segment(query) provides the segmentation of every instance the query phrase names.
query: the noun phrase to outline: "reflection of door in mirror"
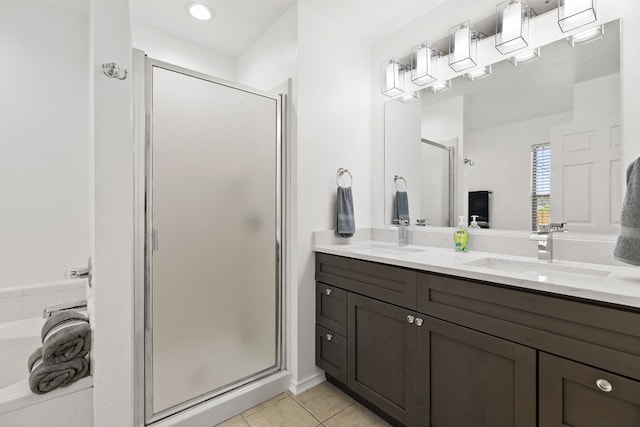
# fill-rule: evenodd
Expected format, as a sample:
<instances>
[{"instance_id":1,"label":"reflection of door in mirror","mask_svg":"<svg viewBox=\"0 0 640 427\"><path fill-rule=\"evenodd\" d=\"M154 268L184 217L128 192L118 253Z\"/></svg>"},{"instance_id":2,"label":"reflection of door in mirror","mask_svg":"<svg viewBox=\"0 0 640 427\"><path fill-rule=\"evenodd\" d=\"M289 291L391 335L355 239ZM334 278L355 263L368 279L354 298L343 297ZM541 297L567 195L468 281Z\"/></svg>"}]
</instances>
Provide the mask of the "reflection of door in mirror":
<instances>
[{"instance_id":1,"label":"reflection of door in mirror","mask_svg":"<svg viewBox=\"0 0 640 427\"><path fill-rule=\"evenodd\" d=\"M557 223L566 222L569 230L590 233L616 233L620 218L620 207L622 202L621 183L622 176L619 115L572 123L551 128L551 221Z\"/></svg>"},{"instance_id":2,"label":"reflection of door in mirror","mask_svg":"<svg viewBox=\"0 0 640 427\"><path fill-rule=\"evenodd\" d=\"M422 139L421 152L421 164L423 193L421 211L424 216L427 225L441 226L448 227L453 226L452 194L453 190L453 170L454 148L457 143L457 139L445 141L440 143Z\"/></svg>"}]
</instances>

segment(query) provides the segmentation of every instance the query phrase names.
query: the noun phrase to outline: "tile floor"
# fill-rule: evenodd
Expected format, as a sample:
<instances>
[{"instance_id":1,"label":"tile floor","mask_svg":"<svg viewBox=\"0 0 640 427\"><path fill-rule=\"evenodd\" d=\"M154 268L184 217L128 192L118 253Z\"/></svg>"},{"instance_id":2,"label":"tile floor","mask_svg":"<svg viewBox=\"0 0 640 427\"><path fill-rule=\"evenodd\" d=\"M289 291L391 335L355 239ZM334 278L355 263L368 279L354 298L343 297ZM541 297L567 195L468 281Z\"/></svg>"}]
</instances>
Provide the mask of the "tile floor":
<instances>
[{"instance_id":1,"label":"tile floor","mask_svg":"<svg viewBox=\"0 0 640 427\"><path fill-rule=\"evenodd\" d=\"M390 425L332 385L325 382L297 396L285 392L222 423L216 427L369 427L386 427Z\"/></svg>"}]
</instances>

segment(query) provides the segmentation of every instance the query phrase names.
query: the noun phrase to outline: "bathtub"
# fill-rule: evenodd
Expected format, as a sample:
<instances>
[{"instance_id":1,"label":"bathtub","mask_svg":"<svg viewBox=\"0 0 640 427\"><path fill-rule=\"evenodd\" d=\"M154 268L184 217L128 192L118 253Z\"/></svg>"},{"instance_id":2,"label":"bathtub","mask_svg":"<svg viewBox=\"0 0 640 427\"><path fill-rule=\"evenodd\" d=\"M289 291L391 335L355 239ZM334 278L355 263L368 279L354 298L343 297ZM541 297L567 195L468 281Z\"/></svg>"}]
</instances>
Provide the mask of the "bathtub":
<instances>
[{"instance_id":1,"label":"bathtub","mask_svg":"<svg viewBox=\"0 0 640 427\"><path fill-rule=\"evenodd\" d=\"M40 345L40 332L43 321L40 317L0 324L0 426L7 427L39 426L56 427L89 427L93 426L92 377L87 377L67 387L58 389L43 395L36 395L31 392L28 385L28 377L27 360L32 351Z\"/></svg>"}]
</instances>

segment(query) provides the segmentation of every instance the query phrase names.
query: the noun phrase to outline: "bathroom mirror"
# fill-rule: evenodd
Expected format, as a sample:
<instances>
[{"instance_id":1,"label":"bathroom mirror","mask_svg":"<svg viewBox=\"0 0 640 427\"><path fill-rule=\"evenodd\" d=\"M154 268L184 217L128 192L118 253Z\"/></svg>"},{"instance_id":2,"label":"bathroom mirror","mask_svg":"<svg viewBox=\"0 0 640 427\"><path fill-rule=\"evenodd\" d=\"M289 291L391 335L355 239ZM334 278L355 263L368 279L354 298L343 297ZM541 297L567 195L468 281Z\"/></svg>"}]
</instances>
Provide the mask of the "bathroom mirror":
<instances>
[{"instance_id":1,"label":"bathroom mirror","mask_svg":"<svg viewBox=\"0 0 640 427\"><path fill-rule=\"evenodd\" d=\"M3 219L0 225L0 290L14 287L63 281L67 269L86 266L90 251L90 236L89 232L91 179L90 136L90 59L89 0L29 0L0 2L0 135L0 211ZM54 305L57 300L52 292Z\"/></svg>"},{"instance_id":2,"label":"bathroom mirror","mask_svg":"<svg viewBox=\"0 0 640 427\"><path fill-rule=\"evenodd\" d=\"M551 222L564 222L571 231L594 233L615 233L619 219L623 184L620 129L620 21L605 24L604 38L573 47L564 39L542 47L539 60L515 66L507 59L492 65L492 75L471 81L461 76L453 80L451 89L434 94L426 90L419 91L419 99L408 100L394 99L385 103L385 223L391 224L398 215L395 199L397 191L407 192L411 225L456 226L458 215L479 215L479 223L486 228L508 230L530 230Z\"/></svg>"}]
</instances>

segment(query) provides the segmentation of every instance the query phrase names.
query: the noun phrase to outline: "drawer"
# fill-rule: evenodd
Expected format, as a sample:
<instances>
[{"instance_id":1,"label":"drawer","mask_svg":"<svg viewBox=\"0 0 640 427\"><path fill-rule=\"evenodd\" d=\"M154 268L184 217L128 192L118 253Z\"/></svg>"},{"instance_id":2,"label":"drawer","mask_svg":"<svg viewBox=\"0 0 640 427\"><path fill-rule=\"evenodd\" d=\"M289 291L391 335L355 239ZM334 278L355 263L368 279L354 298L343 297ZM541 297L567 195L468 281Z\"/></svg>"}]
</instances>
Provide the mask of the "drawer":
<instances>
[{"instance_id":1,"label":"drawer","mask_svg":"<svg viewBox=\"0 0 640 427\"><path fill-rule=\"evenodd\" d=\"M347 302L347 293L345 290L328 285L321 282L316 282L316 323L341 335L346 336Z\"/></svg>"},{"instance_id":2,"label":"drawer","mask_svg":"<svg viewBox=\"0 0 640 427\"><path fill-rule=\"evenodd\" d=\"M417 288L417 311L428 315L446 320L551 353L634 378L640 380L640 311L609 305L603 305L531 291L522 291L507 287L434 274L419 273Z\"/></svg>"},{"instance_id":3,"label":"drawer","mask_svg":"<svg viewBox=\"0 0 640 427\"><path fill-rule=\"evenodd\" d=\"M316 365L341 382L346 384L347 372L347 346L346 339L342 336L334 332L319 325L316 325Z\"/></svg>"},{"instance_id":4,"label":"drawer","mask_svg":"<svg viewBox=\"0 0 640 427\"><path fill-rule=\"evenodd\" d=\"M317 253L316 258L316 280L331 285L413 310L416 306L416 271L403 268L332 255Z\"/></svg>"}]
</instances>

